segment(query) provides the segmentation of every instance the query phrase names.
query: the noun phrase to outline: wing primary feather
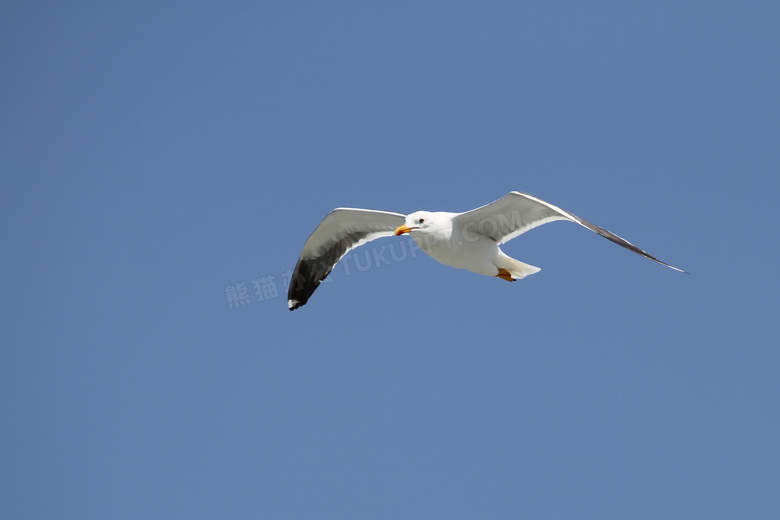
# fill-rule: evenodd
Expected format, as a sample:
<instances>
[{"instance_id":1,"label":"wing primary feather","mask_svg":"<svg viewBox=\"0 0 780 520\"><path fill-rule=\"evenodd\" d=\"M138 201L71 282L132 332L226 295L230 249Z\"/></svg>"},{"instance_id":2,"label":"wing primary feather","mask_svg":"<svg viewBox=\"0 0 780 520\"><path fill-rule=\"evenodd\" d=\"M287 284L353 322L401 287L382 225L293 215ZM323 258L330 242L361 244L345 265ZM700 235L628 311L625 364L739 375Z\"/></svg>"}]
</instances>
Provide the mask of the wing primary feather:
<instances>
[{"instance_id":1,"label":"wing primary feather","mask_svg":"<svg viewBox=\"0 0 780 520\"><path fill-rule=\"evenodd\" d=\"M601 227L584 220L578 218L578 223L603 237L637 254L682 273L689 274L688 272L662 261L626 240L619 236Z\"/></svg>"},{"instance_id":2,"label":"wing primary feather","mask_svg":"<svg viewBox=\"0 0 780 520\"><path fill-rule=\"evenodd\" d=\"M290 280L288 292L288 309L294 310L306 304L313 293L347 252L369 241L385 236L392 236L396 228L404 223L405 215L391 212L348 208L338 208L327 215L307 239Z\"/></svg>"}]
</instances>

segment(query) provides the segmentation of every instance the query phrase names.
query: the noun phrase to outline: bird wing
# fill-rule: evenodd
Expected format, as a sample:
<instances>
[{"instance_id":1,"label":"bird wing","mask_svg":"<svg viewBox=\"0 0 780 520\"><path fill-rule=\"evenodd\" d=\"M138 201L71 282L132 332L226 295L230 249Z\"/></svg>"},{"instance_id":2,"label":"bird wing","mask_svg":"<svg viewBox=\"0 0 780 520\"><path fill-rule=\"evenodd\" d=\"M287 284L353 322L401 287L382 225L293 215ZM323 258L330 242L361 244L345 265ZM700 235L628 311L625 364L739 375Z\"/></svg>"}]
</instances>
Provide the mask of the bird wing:
<instances>
[{"instance_id":1,"label":"bird wing","mask_svg":"<svg viewBox=\"0 0 780 520\"><path fill-rule=\"evenodd\" d=\"M337 208L326 216L306 241L291 278L288 294L288 306L291 311L304 305L316 289L328 275L343 256L351 250L367 242L386 236L393 236L396 229L404 223L405 215L399 213L351 208Z\"/></svg>"},{"instance_id":2,"label":"bird wing","mask_svg":"<svg viewBox=\"0 0 780 520\"><path fill-rule=\"evenodd\" d=\"M574 222L631 251L680 272L684 271L660 260L615 234L529 194L513 191L496 201L476 209L457 215L453 220L464 233L477 233L490 237L498 243L502 244L538 226L557 220L566 220Z\"/></svg>"}]
</instances>

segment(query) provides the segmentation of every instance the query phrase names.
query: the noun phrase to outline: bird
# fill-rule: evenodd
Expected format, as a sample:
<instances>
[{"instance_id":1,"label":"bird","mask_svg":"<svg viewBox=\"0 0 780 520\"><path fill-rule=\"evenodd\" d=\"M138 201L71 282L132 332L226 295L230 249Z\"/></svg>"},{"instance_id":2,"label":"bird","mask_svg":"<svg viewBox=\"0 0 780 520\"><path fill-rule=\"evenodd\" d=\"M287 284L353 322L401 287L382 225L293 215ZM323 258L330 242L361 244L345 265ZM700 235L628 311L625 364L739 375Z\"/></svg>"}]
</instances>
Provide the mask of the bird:
<instances>
[{"instance_id":1,"label":"bird","mask_svg":"<svg viewBox=\"0 0 780 520\"><path fill-rule=\"evenodd\" d=\"M499 246L538 226L560 220L574 222L635 253L679 272L687 272L662 261L617 235L537 197L516 190L493 202L463 213L418 211L407 215L395 212L350 208L336 208L323 219L306 241L291 277L288 293L288 309L294 310L306 304L314 292L345 254L353 249L377 238L409 234L419 248L442 264L511 282L538 272L540 268L521 262L506 255Z\"/></svg>"}]
</instances>

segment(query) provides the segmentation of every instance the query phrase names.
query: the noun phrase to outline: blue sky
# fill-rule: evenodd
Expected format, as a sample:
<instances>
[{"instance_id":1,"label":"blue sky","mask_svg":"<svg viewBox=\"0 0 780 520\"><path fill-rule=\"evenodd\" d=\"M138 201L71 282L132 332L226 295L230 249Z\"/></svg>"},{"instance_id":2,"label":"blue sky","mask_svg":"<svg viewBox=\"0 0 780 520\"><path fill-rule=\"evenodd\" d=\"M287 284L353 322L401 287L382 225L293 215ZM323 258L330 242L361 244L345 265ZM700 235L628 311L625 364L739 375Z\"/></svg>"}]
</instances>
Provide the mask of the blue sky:
<instances>
[{"instance_id":1,"label":"blue sky","mask_svg":"<svg viewBox=\"0 0 780 520\"><path fill-rule=\"evenodd\" d=\"M777 194L780 190L779 7L771 2L598 3L534 2L127 3L4 2L0 18L2 177L0 191L2 325L0 359L0 506L3 518L277 518L281 519L516 518L673 519L766 518L779 509L780 460ZM420 253L399 255L408 239L382 239L349 259L300 311L287 311L284 282L306 238L327 212L339 205L407 212L422 210L464 211L497 199L513 189L531 193L625 237L659 258L692 272L684 276L624 250L577 226L557 222L532 231L504 247L509 255L543 270L514 285L439 265ZM372 257L380 248L396 247L397 261ZM247 293L231 305L227 292L244 287Z\"/></svg>"}]
</instances>

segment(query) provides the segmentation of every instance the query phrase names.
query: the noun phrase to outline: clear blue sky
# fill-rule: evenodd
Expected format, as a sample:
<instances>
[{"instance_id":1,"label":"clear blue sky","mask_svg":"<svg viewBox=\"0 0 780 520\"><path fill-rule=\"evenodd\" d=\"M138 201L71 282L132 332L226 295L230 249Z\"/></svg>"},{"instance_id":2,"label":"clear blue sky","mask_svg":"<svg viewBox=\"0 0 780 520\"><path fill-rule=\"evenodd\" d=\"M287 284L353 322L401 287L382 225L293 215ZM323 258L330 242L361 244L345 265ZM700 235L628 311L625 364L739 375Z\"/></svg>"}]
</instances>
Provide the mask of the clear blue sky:
<instances>
[{"instance_id":1,"label":"clear blue sky","mask_svg":"<svg viewBox=\"0 0 780 520\"><path fill-rule=\"evenodd\" d=\"M769 518L780 509L780 387L777 198L780 188L780 6L774 2L616 2L585 6L580 2L218 2L10 2L0 6L1 184L0 515L5 519L473 519L477 518L692 519ZM506 245L506 253L543 270L514 285L446 267L421 254L400 256L405 239L383 239L376 247L395 245L398 260L353 258L297 312L287 311L284 282L306 238L327 212L340 205L405 212L420 210L463 211L493 201L513 189L534 194L615 232L691 274L683 275L632 254L575 225L553 222Z\"/></svg>"}]
</instances>

